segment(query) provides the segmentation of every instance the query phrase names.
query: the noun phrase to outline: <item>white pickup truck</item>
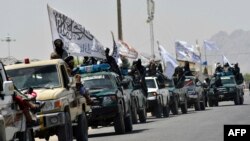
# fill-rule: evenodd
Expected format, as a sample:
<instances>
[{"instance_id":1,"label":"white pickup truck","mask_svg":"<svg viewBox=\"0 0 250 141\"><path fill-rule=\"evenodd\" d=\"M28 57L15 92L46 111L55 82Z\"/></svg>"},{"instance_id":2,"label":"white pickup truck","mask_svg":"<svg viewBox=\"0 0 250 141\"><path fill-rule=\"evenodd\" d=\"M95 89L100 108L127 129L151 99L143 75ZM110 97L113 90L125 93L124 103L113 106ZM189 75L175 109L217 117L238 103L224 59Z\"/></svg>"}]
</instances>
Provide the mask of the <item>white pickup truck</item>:
<instances>
[{"instance_id":1,"label":"white pickup truck","mask_svg":"<svg viewBox=\"0 0 250 141\"><path fill-rule=\"evenodd\" d=\"M158 118L162 117L162 113L164 117L168 117L169 116L170 108L169 106L170 100L169 90L167 88L164 83L160 83L160 82L157 77L146 77L146 82L148 89L148 94L147 101L148 105L147 110L149 113L150 111L153 116L155 115Z\"/></svg>"},{"instance_id":2,"label":"white pickup truck","mask_svg":"<svg viewBox=\"0 0 250 141\"><path fill-rule=\"evenodd\" d=\"M17 105L13 100L14 88L13 82L7 80L6 73L3 65L0 61L0 141L18 140L21 141L32 141L32 135L29 129L26 128L26 120L24 115Z\"/></svg>"}]
</instances>

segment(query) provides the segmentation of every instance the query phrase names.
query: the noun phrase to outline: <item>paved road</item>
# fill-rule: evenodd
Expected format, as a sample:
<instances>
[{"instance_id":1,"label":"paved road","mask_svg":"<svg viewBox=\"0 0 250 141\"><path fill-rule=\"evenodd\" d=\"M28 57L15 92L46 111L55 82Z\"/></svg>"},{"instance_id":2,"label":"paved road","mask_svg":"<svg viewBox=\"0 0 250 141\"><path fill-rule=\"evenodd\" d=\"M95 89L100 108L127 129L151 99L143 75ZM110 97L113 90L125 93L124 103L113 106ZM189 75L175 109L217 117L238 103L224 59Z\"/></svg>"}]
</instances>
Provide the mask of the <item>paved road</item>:
<instances>
[{"instance_id":1,"label":"paved road","mask_svg":"<svg viewBox=\"0 0 250 141\"><path fill-rule=\"evenodd\" d=\"M92 141L147 141L163 141L165 140L172 141L223 141L223 125L228 124L250 124L250 97L248 93L245 96L245 104L240 106L235 106L233 102L220 102L220 107L210 107L205 110L207 111L201 111L197 112L190 108L188 114L182 115L182 114L175 116L171 115L170 118L166 118L156 119L150 116L146 124L140 124L134 125L134 131L131 133L123 135L115 135L113 127L103 128L93 130L89 131L89 140ZM53 141L57 141L56 136L50 139ZM38 139L35 141L39 141Z\"/></svg>"}]
</instances>

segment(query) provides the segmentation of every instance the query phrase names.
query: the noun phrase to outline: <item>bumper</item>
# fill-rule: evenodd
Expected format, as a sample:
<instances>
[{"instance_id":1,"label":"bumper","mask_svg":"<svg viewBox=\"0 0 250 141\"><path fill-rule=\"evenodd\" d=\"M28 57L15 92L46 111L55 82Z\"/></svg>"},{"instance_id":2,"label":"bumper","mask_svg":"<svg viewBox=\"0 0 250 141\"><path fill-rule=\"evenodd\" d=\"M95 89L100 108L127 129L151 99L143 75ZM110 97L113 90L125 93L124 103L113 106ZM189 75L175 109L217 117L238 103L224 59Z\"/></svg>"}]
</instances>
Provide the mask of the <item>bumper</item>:
<instances>
[{"instance_id":1,"label":"bumper","mask_svg":"<svg viewBox=\"0 0 250 141\"><path fill-rule=\"evenodd\" d=\"M59 113L55 113L45 114L37 115L37 119L39 120L40 125L40 129L50 128L53 127L65 124L65 116L64 112L57 112Z\"/></svg>"},{"instance_id":2,"label":"bumper","mask_svg":"<svg viewBox=\"0 0 250 141\"><path fill-rule=\"evenodd\" d=\"M106 119L110 118L114 118L117 114L117 113L122 112L118 109L122 109L117 106L119 105L112 105L114 106L104 107L93 107L91 108L91 112L90 112L87 114L88 120L93 121Z\"/></svg>"},{"instance_id":3,"label":"bumper","mask_svg":"<svg viewBox=\"0 0 250 141\"><path fill-rule=\"evenodd\" d=\"M227 101L234 100L234 99L236 95L236 93L234 92L230 93L226 93L220 94L222 93L212 95L208 95L209 99L215 99L219 101Z\"/></svg>"}]
</instances>

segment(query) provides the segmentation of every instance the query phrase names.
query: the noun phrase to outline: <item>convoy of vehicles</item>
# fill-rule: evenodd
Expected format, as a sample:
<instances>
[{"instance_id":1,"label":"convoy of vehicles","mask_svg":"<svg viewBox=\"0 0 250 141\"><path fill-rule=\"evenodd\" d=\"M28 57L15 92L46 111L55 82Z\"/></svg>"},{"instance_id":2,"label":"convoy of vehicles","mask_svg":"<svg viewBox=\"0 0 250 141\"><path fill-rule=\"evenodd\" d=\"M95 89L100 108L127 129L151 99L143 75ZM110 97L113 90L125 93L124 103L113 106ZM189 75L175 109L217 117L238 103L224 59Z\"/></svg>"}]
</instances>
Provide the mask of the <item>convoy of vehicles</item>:
<instances>
[{"instance_id":1,"label":"convoy of vehicles","mask_svg":"<svg viewBox=\"0 0 250 141\"><path fill-rule=\"evenodd\" d=\"M83 85L87 90L92 101L90 106L87 105L86 98L80 94L74 83L74 79L67 73L67 66L63 60L59 59L43 61L6 66L6 73L2 64L0 66L1 73L0 116L0 125L1 141L18 139L21 141L28 140L33 141L35 137L44 138L48 140L50 136L54 135L58 136L59 141L69 141L75 138L79 141L88 141L88 127L97 128L100 126L114 126L114 129L117 134L122 134L133 131L133 125L139 122L145 123L147 119L147 112L151 112L152 115L158 118L169 116L170 110L174 116L179 114L179 106L183 114L187 113L189 107L194 106L195 111L205 110L206 104L206 97L203 85L195 76L186 76L182 86L177 87L172 79L168 79L159 75L153 76L149 76L145 78L148 90L148 96L144 94L139 81L134 81L132 77L128 76L124 76L121 82L119 75L109 71L110 66L106 64L92 65L78 68L78 73L80 73ZM211 81L208 91L208 95L209 106L218 106L218 101L233 100L236 105L243 104L244 100L243 85L237 85L234 76L219 76L222 84L219 88L215 85L217 80L214 76ZM29 128L26 125L25 116L12 99L14 92L14 87L13 82L18 90L16 91L21 93L32 87L37 94L35 103L45 103L44 107L40 111L36 113L36 118L40 125ZM6 74L10 77L13 81L8 81ZM11 119L15 119L15 123L10 123Z\"/></svg>"},{"instance_id":2,"label":"convoy of vehicles","mask_svg":"<svg viewBox=\"0 0 250 141\"><path fill-rule=\"evenodd\" d=\"M15 86L21 91L26 91L30 86L37 93L36 102L40 102L45 103L45 106L38 112L36 117L40 123L38 128L34 128L34 135L40 138L44 138L48 140L50 136L54 135L58 136L59 141L70 141L74 137L79 141L84 141L88 140L88 129L87 124L86 113L89 109L86 103L86 99L76 90L75 85L72 79L67 72L67 68L66 64L63 60L59 59L54 60L40 61L28 63L12 65L6 67L7 73L11 78L14 82Z\"/></svg>"}]
</instances>

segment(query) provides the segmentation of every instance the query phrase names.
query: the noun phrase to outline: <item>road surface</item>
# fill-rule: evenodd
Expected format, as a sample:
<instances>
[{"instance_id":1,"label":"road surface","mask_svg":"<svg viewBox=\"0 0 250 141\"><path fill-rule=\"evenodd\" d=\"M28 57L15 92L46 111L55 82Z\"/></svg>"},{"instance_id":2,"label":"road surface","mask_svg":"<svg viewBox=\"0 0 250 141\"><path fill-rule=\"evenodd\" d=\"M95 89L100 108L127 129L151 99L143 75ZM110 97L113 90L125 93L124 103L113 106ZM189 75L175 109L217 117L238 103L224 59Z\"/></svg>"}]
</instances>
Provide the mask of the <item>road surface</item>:
<instances>
[{"instance_id":1,"label":"road surface","mask_svg":"<svg viewBox=\"0 0 250 141\"><path fill-rule=\"evenodd\" d=\"M172 141L223 141L223 126L226 124L250 124L250 97L248 91L245 94L245 100L244 105L236 106L234 105L233 101L225 102L220 102L218 107L209 107L204 111L199 111L197 112L190 108L188 114L181 114L176 116L170 115L170 118L165 118L157 119L153 117L149 117L146 124L138 124L133 126L134 129L132 133L121 135L115 135L113 127L108 127L96 129L89 130L89 141L152 141L165 141L163 140ZM58 141L55 135L49 140L52 141ZM38 141L45 141L43 140L35 139Z\"/></svg>"}]
</instances>

